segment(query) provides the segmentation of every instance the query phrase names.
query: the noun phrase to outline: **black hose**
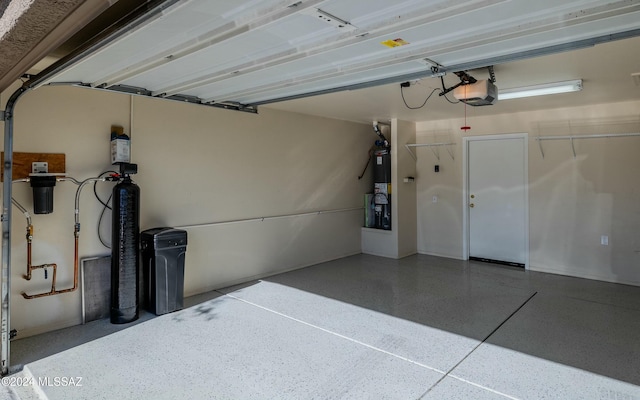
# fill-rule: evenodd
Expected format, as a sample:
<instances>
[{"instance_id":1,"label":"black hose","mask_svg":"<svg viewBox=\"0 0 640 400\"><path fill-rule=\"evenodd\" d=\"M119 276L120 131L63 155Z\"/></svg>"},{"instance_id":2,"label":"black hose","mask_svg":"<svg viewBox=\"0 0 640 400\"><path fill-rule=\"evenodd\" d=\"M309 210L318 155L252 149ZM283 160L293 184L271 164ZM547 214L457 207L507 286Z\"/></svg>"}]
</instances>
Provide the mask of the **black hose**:
<instances>
[{"instance_id":1,"label":"black hose","mask_svg":"<svg viewBox=\"0 0 640 400\"><path fill-rule=\"evenodd\" d=\"M97 192L97 180L93 187L94 194L96 198L103 206L98 222L97 227L97 235L102 245L110 250L111 247L104 239L102 236L101 231L102 222L104 218L107 209L112 210L112 207L108 205L112 198L113 195L112 192L106 202L102 200L99 196ZM99 178L108 173L118 174L118 172L111 170L100 173Z\"/></svg>"},{"instance_id":2,"label":"black hose","mask_svg":"<svg viewBox=\"0 0 640 400\"><path fill-rule=\"evenodd\" d=\"M367 170L372 158L373 154L372 150L370 150L369 153L369 157L364 169L362 172L362 173L359 177L358 175L358 180L361 180L362 178L365 174L366 170Z\"/></svg>"}]
</instances>

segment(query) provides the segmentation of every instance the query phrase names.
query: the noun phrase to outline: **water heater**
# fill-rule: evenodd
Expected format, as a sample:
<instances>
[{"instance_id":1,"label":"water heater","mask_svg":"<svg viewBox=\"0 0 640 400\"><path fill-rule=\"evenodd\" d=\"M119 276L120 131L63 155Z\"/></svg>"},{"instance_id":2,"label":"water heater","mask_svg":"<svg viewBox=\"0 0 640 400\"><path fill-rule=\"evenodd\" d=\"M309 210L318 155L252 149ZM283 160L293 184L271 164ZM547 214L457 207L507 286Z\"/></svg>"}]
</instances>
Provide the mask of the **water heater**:
<instances>
[{"instance_id":1,"label":"water heater","mask_svg":"<svg viewBox=\"0 0 640 400\"><path fill-rule=\"evenodd\" d=\"M391 156L389 147L376 149L373 154L374 164L373 172L374 176L374 193L373 200L374 204L375 226L378 229L391 230Z\"/></svg>"}]
</instances>

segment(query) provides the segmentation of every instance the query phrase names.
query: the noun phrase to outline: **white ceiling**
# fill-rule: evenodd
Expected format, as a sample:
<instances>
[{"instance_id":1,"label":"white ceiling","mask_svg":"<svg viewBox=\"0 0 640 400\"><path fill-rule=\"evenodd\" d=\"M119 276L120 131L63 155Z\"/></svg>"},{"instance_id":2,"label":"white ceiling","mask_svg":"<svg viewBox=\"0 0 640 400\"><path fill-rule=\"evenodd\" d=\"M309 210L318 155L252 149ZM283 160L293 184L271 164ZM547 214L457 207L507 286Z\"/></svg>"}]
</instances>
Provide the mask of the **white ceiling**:
<instances>
[{"instance_id":1,"label":"white ceiling","mask_svg":"<svg viewBox=\"0 0 640 400\"><path fill-rule=\"evenodd\" d=\"M496 85L502 89L575 79L583 79L583 90L579 92L500 101L493 105L480 107L467 107L468 115L489 115L522 111L636 100L640 100L640 76L634 79L632 74L640 72L640 37L601 44L593 47L503 64L495 65ZM376 87L328 94L281 102L262 106L283 110L360 122L383 121L393 118L414 122L462 117L464 112L463 103L451 104L434 93L423 108L411 111L404 105L399 84L395 83ZM439 78L428 78L419 81L408 88L403 89L406 101L412 107L421 105L432 90L441 86ZM471 75L479 79L486 79L488 75L486 69L469 71ZM446 85L452 85L460 81L454 74L444 77Z\"/></svg>"},{"instance_id":2,"label":"white ceiling","mask_svg":"<svg viewBox=\"0 0 640 400\"><path fill-rule=\"evenodd\" d=\"M84 54L63 60L37 84L73 83L115 90L128 90L158 97L176 96L209 105L253 106L293 96L301 96L365 84L388 82L432 76L432 66L451 72L495 64L499 87L506 88L531 83L539 76L541 82L548 82L550 74L535 68L523 80L512 69L528 68L531 64L502 64L507 61L557 49L604 41L612 37L640 35L640 0L536 0L225 0L166 0L143 17L130 21ZM344 114L345 119L365 119L364 113L403 113L398 101L399 91L392 86L351 93L362 111L354 115ZM429 87L438 83L432 79L424 79L406 92L408 103L420 103ZM590 81L584 65L571 70L557 69L552 77L585 78L585 97ZM317 108L311 100L286 106ZM591 64L603 61L585 56L584 62ZM448 84L456 83L455 75L448 74ZM509 111L508 103L493 108ZM343 99L349 93L330 98ZM478 79L484 72L473 72ZM379 109L382 102L391 102Z\"/></svg>"}]
</instances>

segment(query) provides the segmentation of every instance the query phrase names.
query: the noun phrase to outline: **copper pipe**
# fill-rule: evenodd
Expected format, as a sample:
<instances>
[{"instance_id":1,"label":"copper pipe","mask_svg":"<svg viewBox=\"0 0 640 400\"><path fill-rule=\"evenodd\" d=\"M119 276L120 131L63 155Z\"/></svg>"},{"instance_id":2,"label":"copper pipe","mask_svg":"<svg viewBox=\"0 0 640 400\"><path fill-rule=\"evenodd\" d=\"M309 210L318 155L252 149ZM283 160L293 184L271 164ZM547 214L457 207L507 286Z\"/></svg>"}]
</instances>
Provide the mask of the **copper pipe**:
<instances>
[{"instance_id":1,"label":"copper pipe","mask_svg":"<svg viewBox=\"0 0 640 400\"><path fill-rule=\"evenodd\" d=\"M32 269L37 269L51 267L53 268L52 286L51 291L33 295L29 295L24 292L21 293L25 299L31 299L54 295L72 292L78 288L79 274L79 259L78 255L79 243L79 233L77 227L74 232L75 239L74 252L74 283L72 288L60 290L56 290L57 266L56 264L45 264L37 266L30 266L30 253L28 255L29 267L28 275L30 279ZM28 241L28 251L30 252L30 244Z\"/></svg>"},{"instance_id":2,"label":"copper pipe","mask_svg":"<svg viewBox=\"0 0 640 400\"><path fill-rule=\"evenodd\" d=\"M31 266L31 255L33 228L28 219L27 236L27 275L23 276L29 281L31 278L33 269L47 268L49 267L53 268L53 273L51 291L33 295L29 295L24 292L21 293L25 299L30 299L71 292L75 291L79 285L79 233L80 229L79 214L79 208L80 194L83 187L90 182L107 181L107 177L89 178L81 182L71 177L60 177L57 181L71 181L79 186L76 191L75 202L75 215L74 236L75 240L74 251L74 274L73 287L61 290L56 290L57 264L46 264L35 266ZM16 202L13 203L26 213L26 210Z\"/></svg>"},{"instance_id":3,"label":"copper pipe","mask_svg":"<svg viewBox=\"0 0 640 400\"><path fill-rule=\"evenodd\" d=\"M25 276L25 279L30 280L31 276L30 276L32 271L38 269L40 269L53 268L53 272L52 289L53 290L55 286L55 278L56 274L57 264L53 263L47 263L49 264L35 265L30 266L30 270L28 275Z\"/></svg>"},{"instance_id":4,"label":"copper pipe","mask_svg":"<svg viewBox=\"0 0 640 400\"><path fill-rule=\"evenodd\" d=\"M27 230L26 238L27 242L27 274L23 277L27 280L31 280L32 266L32 247L33 231L33 227L30 223L26 228Z\"/></svg>"},{"instance_id":5,"label":"copper pipe","mask_svg":"<svg viewBox=\"0 0 640 400\"><path fill-rule=\"evenodd\" d=\"M31 274L32 270L31 263L32 265L31 255L32 245L29 241L27 244L27 274L24 276L26 280L31 280Z\"/></svg>"}]
</instances>

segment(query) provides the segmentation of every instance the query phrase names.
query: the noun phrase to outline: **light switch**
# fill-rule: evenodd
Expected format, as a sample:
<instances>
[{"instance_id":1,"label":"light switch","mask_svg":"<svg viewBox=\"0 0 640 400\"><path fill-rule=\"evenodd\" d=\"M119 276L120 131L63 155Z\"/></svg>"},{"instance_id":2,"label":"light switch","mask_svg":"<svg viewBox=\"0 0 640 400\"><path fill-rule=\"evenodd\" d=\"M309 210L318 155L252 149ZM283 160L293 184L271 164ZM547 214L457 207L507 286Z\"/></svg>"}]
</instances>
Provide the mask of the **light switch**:
<instances>
[{"instance_id":1,"label":"light switch","mask_svg":"<svg viewBox=\"0 0 640 400\"><path fill-rule=\"evenodd\" d=\"M432 202L435 203L439 202L438 201L438 196L436 195L435 194L432 198Z\"/></svg>"},{"instance_id":2,"label":"light switch","mask_svg":"<svg viewBox=\"0 0 640 400\"><path fill-rule=\"evenodd\" d=\"M609 246L609 239L607 235L602 235L601 238L601 245Z\"/></svg>"}]
</instances>

